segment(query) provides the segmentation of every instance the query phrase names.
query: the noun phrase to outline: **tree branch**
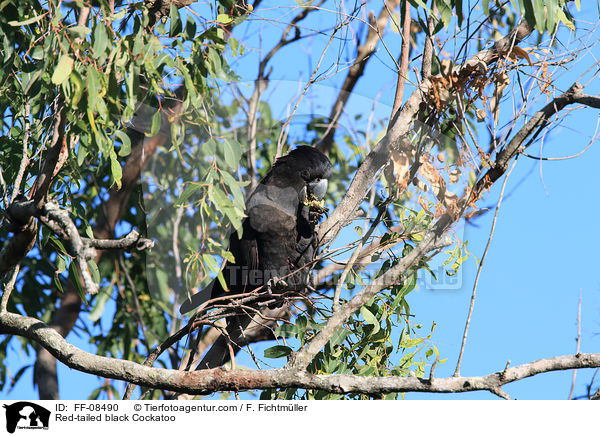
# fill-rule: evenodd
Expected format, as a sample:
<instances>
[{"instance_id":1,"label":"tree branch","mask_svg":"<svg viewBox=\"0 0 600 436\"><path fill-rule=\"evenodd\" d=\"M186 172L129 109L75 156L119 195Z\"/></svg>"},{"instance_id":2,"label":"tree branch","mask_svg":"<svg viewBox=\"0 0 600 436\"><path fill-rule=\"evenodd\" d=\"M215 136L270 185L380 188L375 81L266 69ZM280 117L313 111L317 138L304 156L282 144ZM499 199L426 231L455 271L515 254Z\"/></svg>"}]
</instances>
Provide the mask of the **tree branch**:
<instances>
[{"instance_id":1,"label":"tree branch","mask_svg":"<svg viewBox=\"0 0 600 436\"><path fill-rule=\"evenodd\" d=\"M405 0L404 5L404 21L402 31L402 41L400 67L397 76L397 80L396 93L394 103L390 117L392 121L396 114L401 107L405 85L408 73L410 42L410 29L411 25L410 4L408 0Z\"/></svg>"},{"instance_id":2,"label":"tree branch","mask_svg":"<svg viewBox=\"0 0 600 436\"><path fill-rule=\"evenodd\" d=\"M497 180L502 176L507 169L510 161L519 151L524 145L526 139L533 134L527 145L531 144L538 134L549 122L551 117L568 105L578 103L590 106L596 108L600 108L600 98L595 96L584 94L582 86L576 81L569 89L549 103L533 115L530 119L515 135L511 140L497 155L495 163L475 185L472 191L470 202L474 201Z\"/></svg>"},{"instance_id":3,"label":"tree branch","mask_svg":"<svg viewBox=\"0 0 600 436\"><path fill-rule=\"evenodd\" d=\"M401 259L396 265L363 289L328 320L327 324L305 348L299 351L289 360L287 367L305 368L314 357L352 314L365 304L381 290L397 282L408 269L418 262L421 257L430 251L432 247L441 243L443 236L453 223L459 219L461 214L456 214L451 211L447 211L410 253ZM517 152L524 142L534 131L538 131L547 124L551 116L569 104L585 101L589 101L594 97L583 94L581 85L575 83L571 88L534 115L531 119L515 136L510 142L496 157L495 163L489 171L476 183L471 192L458 203L458 210L463 210L477 200L482 191L488 188L506 172L510 160ZM535 137L528 141L530 145Z\"/></svg>"},{"instance_id":4,"label":"tree branch","mask_svg":"<svg viewBox=\"0 0 600 436\"><path fill-rule=\"evenodd\" d=\"M347 223L347 218L352 216L363 200L368 187L377 173L390 159L390 152L394 149L399 150L404 145L402 140L409 130L427 96L432 83L430 79L422 80L420 85L408 99L400 111L397 118L390 127L387 133L366 157L363 163L357 171L343 199L324 223L320 227L319 236L322 246L332 240ZM532 32L533 28L523 19L510 34L502 39L495 42L492 48L479 52L458 69L459 79L469 77L473 74L487 70L487 65L491 64L507 53L513 45L518 43Z\"/></svg>"},{"instance_id":5,"label":"tree branch","mask_svg":"<svg viewBox=\"0 0 600 436\"><path fill-rule=\"evenodd\" d=\"M262 370L257 371L212 369L191 372L148 367L129 361L95 355L81 350L69 343L56 331L37 319L10 313L1 313L0 318L0 333L21 335L35 341L47 349L59 360L71 368L98 376L121 380L152 388L195 394L206 394L219 391L232 391L279 388L317 389L337 393L357 393L372 394L396 392L415 392L454 393L483 390L502 395L501 387L505 384L550 371L600 367L600 354L577 354L543 359L510 368L489 375L473 377L428 378L409 377L368 377L344 375L318 375L292 369Z\"/></svg>"},{"instance_id":6,"label":"tree branch","mask_svg":"<svg viewBox=\"0 0 600 436\"><path fill-rule=\"evenodd\" d=\"M436 4L434 1L431 14L428 16L427 23L428 29L422 29L426 31L426 38L424 46L422 62L421 73L421 78L425 79L431 75L431 71L433 54L433 40L434 22L434 18L437 14L437 9Z\"/></svg>"}]
</instances>

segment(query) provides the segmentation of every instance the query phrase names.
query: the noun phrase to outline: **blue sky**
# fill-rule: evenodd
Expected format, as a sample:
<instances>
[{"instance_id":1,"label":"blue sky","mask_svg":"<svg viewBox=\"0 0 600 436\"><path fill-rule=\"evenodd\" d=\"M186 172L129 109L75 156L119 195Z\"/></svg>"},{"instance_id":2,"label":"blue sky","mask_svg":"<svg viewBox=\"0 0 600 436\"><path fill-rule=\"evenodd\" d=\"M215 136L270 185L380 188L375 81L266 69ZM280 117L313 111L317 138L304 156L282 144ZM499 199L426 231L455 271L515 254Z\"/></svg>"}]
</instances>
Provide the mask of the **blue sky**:
<instances>
[{"instance_id":1,"label":"blue sky","mask_svg":"<svg viewBox=\"0 0 600 436\"><path fill-rule=\"evenodd\" d=\"M508 359L514 365L542 358L574 353L576 345L578 299L582 294L581 321L581 352L595 352L600 347L600 277L597 272L597 248L600 244L600 237L594 217L599 215L596 164L600 159L599 145L595 144L575 159L542 162L521 156L507 184L494 235L479 282L478 294L461 371L464 376L484 375L503 369ZM423 325L437 324L433 338L442 358L448 358L447 362L437 366L436 377L450 377L454 372L477 266L473 258L468 259L459 273L462 284L461 289L445 290L418 289L407 297L412 311ZM274 109L273 114L285 119L289 97L301 90L327 41L326 36L288 46L273 65L272 81L265 95ZM347 115L341 120L347 127L357 113L366 114L376 100L375 119L388 117L395 84L395 71L386 51L381 46L367 68L347 106ZM587 146L598 122L598 111L590 108L573 112L544 139L542 155L556 157L573 155ZM572 370L537 376L508 385L505 390L513 399L566 399L571 385ZM255 61L261 46L267 51L276 40L277 22L259 23L252 21L235 30L252 55L233 62L243 81L253 81L256 73ZM331 101L346 73L342 71L318 84L315 91L307 96L297 116L314 113L328 115ZM58 364L62 399L86 398L102 382L94 376L79 373ZM572 67L552 69L558 92L566 89L597 61L600 53L596 45L581 53ZM464 227L463 240L468 240L468 250L480 259L488 238L493 215L493 210ZM498 397L486 392L461 394L406 394L408 399L489 399ZM6 398L37 398L31 383L31 370ZM324 72L337 61L338 55L353 54L351 43L331 50L322 63ZM583 394L595 370L578 370L575 396ZM493 207L498 197L501 180L478 205ZM34 356L14 356L10 362L11 369L15 371ZM501 112L501 125L512 116L512 104L509 97ZM573 39L566 31L560 31L557 51ZM81 348L94 352L87 343L71 334L68 339ZM588 6L575 17L598 17L598 11ZM531 103L529 114L547 104L545 97ZM386 39L390 47L398 48L397 35L388 32ZM596 81L586 86L586 93L596 94L600 91ZM302 23L308 28L319 23L315 16ZM533 155L541 154L538 142L527 151ZM275 8L261 15L280 16L282 10ZM259 356L271 344L261 344L257 348ZM522 46L536 44L535 34ZM595 44L593 35L582 43ZM274 2L265 2L261 7L268 8ZM240 365L251 365L241 357ZM579 25L590 28L590 24L580 21ZM487 143L487 136L482 134L482 143ZM406 88L405 99L413 90ZM512 82L509 91L516 92ZM419 67L420 60L410 65ZM590 78L597 66L585 78Z\"/></svg>"}]
</instances>

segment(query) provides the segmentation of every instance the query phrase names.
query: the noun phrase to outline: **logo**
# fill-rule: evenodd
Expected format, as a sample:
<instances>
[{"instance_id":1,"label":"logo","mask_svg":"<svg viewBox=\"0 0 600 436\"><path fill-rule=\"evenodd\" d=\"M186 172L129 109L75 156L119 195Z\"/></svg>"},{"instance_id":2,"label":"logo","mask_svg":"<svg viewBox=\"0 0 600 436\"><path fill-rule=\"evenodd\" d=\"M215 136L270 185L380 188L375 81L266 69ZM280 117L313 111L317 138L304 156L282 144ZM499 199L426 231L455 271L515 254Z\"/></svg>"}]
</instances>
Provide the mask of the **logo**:
<instances>
[{"instance_id":1,"label":"logo","mask_svg":"<svg viewBox=\"0 0 600 436\"><path fill-rule=\"evenodd\" d=\"M16 429L48 429L50 415L50 411L41 406L30 402L22 401L8 405L4 405L6 417L6 428L9 433L14 433Z\"/></svg>"}]
</instances>

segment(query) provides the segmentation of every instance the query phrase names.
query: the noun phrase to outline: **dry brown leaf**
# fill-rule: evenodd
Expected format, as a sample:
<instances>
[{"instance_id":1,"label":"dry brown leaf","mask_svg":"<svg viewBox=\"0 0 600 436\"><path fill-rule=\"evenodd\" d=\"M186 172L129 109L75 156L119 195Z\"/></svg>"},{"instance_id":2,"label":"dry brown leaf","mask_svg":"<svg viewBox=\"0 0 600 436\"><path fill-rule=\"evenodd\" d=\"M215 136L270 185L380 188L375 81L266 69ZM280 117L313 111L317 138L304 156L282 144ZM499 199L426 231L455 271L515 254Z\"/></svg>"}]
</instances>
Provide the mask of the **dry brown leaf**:
<instances>
[{"instance_id":1,"label":"dry brown leaf","mask_svg":"<svg viewBox=\"0 0 600 436\"><path fill-rule=\"evenodd\" d=\"M495 123L499 122L498 121L499 113L499 103L503 93L503 90L509 85L510 81L508 74L504 73L499 73L494 76L495 88L494 94L490 101L490 107L494 116Z\"/></svg>"},{"instance_id":2,"label":"dry brown leaf","mask_svg":"<svg viewBox=\"0 0 600 436\"><path fill-rule=\"evenodd\" d=\"M442 59L441 64L440 71L442 75L446 77L449 76L452 70L452 61L449 59Z\"/></svg>"},{"instance_id":3,"label":"dry brown leaf","mask_svg":"<svg viewBox=\"0 0 600 436\"><path fill-rule=\"evenodd\" d=\"M410 172L410 159L406 152L402 150L392 150L390 158L391 158L391 164L386 167L384 174L390 187L394 186L397 192L405 191L408 185Z\"/></svg>"},{"instance_id":4,"label":"dry brown leaf","mask_svg":"<svg viewBox=\"0 0 600 436\"><path fill-rule=\"evenodd\" d=\"M514 46L511 51L508 55L509 58L514 59L525 59L528 61L529 65L532 65L528 52L523 49L523 48L516 46Z\"/></svg>"},{"instance_id":5,"label":"dry brown leaf","mask_svg":"<svg viewBox=\"0 0 600 436\"><path fill-rule=\"evenodd\" d=\"M436 183L440 177L437 171L433 165L427 161L423 161L419 169L419 173L431 184Z\"/></svg>"},{"instance_id":6,"label":"dry brown leaf","mask_svg":"<svg viewBox=\"0 0 600 436\"><path fill-rule=\"evenodd\" d=\"M453 169L449 174L449 182L450 184L454 184L458 183L461 173L462 172L458 169Z\"/></svg>"},{"instance_id":7,"label":"dry brown leaf","mask_svg":"<svg viewBox=\"0 0 600 436\"><path fill-rule=\"evenodd\" d=\"M482 109L477 109L476 112L476 117L479 122L483 122L486 118L486 112Z\"/></svg>"}]
</instances>

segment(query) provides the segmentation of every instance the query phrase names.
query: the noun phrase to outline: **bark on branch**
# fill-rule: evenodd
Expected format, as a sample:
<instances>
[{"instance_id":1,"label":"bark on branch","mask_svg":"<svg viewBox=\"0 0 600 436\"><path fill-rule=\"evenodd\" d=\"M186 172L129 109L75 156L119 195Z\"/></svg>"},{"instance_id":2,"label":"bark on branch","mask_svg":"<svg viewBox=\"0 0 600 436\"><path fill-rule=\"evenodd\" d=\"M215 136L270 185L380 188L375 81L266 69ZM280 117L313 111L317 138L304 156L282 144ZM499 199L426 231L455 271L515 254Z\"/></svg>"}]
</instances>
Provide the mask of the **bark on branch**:
<instances>
[{"instance_id":1,"label":"bark on branch","mask_svg":"<svg viewBox=\"0 0 600 436\"><path fill-rule=\"evenodd\" d=\"M302 370L286 369L253 371L212 369L191 372L148 367L129 361L99 356L81 350L66 341L58 332L41 321L33 318L5 312L0 315L0 333L24 336L37 342L70 368L99 376L126 381L148 387L192 394L206 394L219 391L237 391L257 389L286 388L317 389L340 394L354 393L377 394L396 392L414 392L455 393L482 390L489 391L505 398L509 398L501 389L505 384L550 371L600 367L600 354L578 354L542 359L483 376L473 377L430 378L406 377L370 377L339 375L315 375Z\"/></svg>"},{"instance_id":2,"label":"bark on branch","mask_svg":"<svg viewBox=\"0 0 600 436\"><path fill-rule=\"evenodd\" d=\"M378 171L390 161L390 152L394 149L400 149L404 137L409 131L421 107L425 103L432 81L426 78L408 99L386 134L367 156L355 175L344 198L328 218L320 227L319 237L323 245L332 240L344 226L348 225L348 217L352 217L363 200L364 196ZM507 53L512 47L520 42L533 31L532 27L523 19L510 34L495 43L493 47L478 53L459 68L459 76L464 77L480 71Z\"/></svg>"},{"instance_id":3,"label":"bark on branch","mask_svg":"<svg viewBox=\"0 0 600 436\"><path fill-rule=\"evenodd\" d=\"M551 117L560 111L568 105L579 103L585 105L596 108L600 108L600 97L584 94L582 85L576 81L569 89L549 103L533 115L527 123L520 129L506 146L498 153L494 164L476 184L472 191L471 202L475 201L483 191L487 190L491 185L506 172L510 161L524 146L527 139L532 136L528 143L530 145L544 127L546 127L550 121Z\"/></svg>"},{"instance_id":4,"label":"bark on branch","mask_svg":"<svg viewBox=\"0 0 600 436\"><path fill-rule=\"evenodd\" d=\"M434 247L439 245L450 226L460 218L460 214L457 215L447 211L435 224L419 244L393 267L364 288L329 319L326 325L308 345L296 353L288 363L287 367L306 368L315 355L319 352L350 316L383 289L398 282L404 274ZM475 185L471 192L459 202L458 210L463 210L477 200L482 192L487 189L506 172L510 161L529 137L547 125L551 116L570 104L587 102L593 105L599 103L600 98L584 94L581 85L575 83L570 89L558 97L536 113L524 127L518 132L504 149L497 154L496 159L492 167Z\"/></svg>"}]
</instances>

